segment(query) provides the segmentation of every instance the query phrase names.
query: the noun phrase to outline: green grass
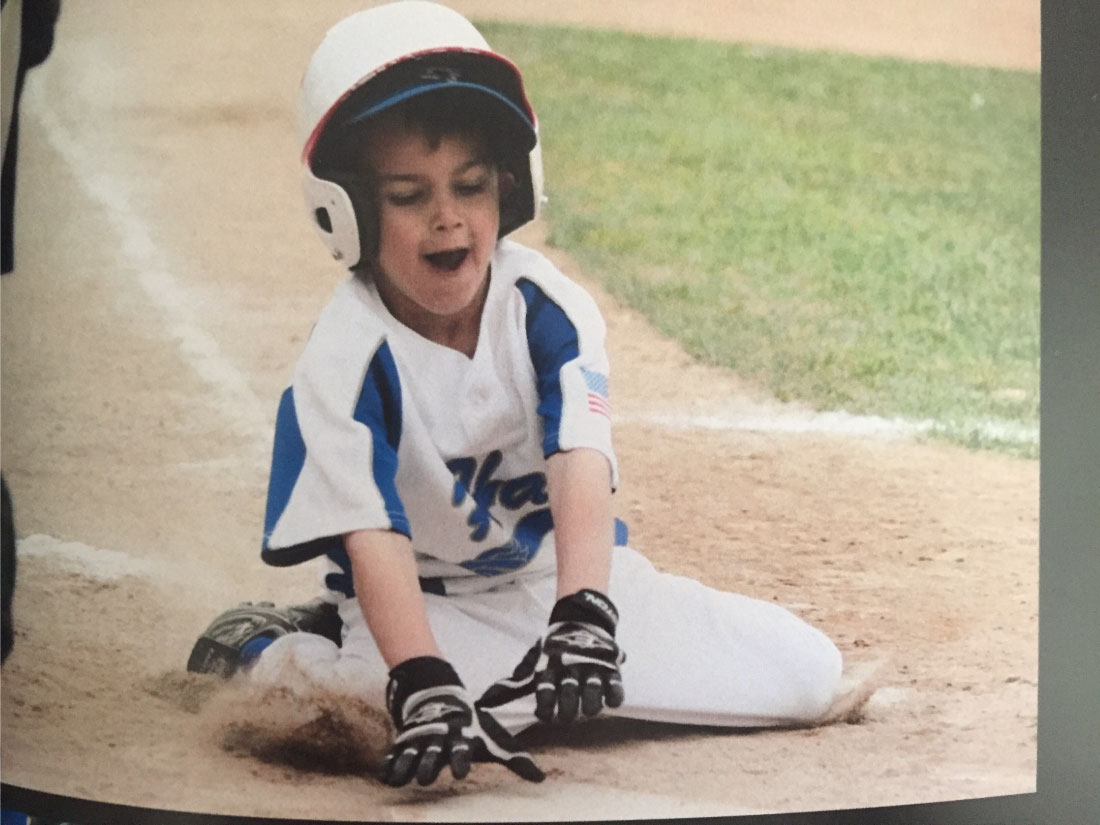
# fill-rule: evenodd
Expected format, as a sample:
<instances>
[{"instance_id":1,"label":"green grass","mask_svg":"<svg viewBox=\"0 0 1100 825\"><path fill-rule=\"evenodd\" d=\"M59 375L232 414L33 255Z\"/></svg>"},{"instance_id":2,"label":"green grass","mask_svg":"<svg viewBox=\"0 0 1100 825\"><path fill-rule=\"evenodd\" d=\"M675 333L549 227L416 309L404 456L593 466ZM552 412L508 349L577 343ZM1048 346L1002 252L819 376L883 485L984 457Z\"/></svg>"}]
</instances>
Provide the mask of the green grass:
<instances>
[{"instance_id":1,"label":"green grass","mask_svg":"<svg viewBox=\"0 0 1100 825\"><path fill-rule=\"evenodd\" d=\"M935 420L942 438L1034 456L1038 446L984 434L972 422L993 419L1032 428L1038 419L1039 290L1039 81L1035 73L966 68L551 27L483 25L489 41L520 64L541 123L552 243L568 250L617 297L646 314L661 332L678 339L697 357L756 380L780 398L804 400L821 409Z\"/></svg>"}]
</instances>

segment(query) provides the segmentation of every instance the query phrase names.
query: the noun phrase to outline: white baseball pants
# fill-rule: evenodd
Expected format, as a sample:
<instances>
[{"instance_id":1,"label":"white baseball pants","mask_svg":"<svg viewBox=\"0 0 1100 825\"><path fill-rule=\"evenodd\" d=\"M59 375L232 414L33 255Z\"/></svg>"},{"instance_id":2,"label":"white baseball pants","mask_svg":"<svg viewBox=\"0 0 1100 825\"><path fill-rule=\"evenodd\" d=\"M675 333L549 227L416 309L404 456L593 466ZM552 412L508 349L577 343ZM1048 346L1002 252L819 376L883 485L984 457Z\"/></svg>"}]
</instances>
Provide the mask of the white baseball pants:
<instances>
[{"instance_id":1,"label":"white baseball pants","mask_svg":"<svg viewBox=\"0 0 1100 825\"><path fill-rule=\"evenodd\" d=\"M733 727L769 727L812 722L824 714L837 693L842 667L841 655L831 640L784 608L768 602L710 588L694 580L657 571L645 557L629 547L615 547L609 595L621 614L616 637L627 657L621 669L626 696L623 706L603 713L651 721ZM429 620L440 648L476 700L492 682L509 674L544 631L555 597L556 581L553 572L543 577L513 582L488 592L444 596L425 594ZM282 637L265 650L249 674L254 681L308 693L313 689L353 695L382 706L388 673L354 597L339 605L346 632L342 648L317 635L299 633ZM529 696L492 712L513 734L535 723L533 697Z\"/></svg>"}]
</instances>

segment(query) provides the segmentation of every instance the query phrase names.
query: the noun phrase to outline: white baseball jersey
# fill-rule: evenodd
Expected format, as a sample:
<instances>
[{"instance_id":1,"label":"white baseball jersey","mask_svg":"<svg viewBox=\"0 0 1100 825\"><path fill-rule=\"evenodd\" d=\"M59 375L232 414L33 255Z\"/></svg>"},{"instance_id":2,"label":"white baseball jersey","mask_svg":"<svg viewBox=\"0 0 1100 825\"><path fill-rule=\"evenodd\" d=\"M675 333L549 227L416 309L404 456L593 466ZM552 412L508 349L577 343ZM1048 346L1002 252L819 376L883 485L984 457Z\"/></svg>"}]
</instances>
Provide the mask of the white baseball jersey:
<instances>
[{"instance_id":1,"label":"white baseball jersey","mask_svg":"<svg viewBox=\"0 0 1100 825\"><path fill-rule=\"evenodd\" d=\"M422 579L441 579L447 592L485 590L506 579L551 570L555 563L545 467L546 458L557 451L591 447L607 456L617 485L617 463L612 449L604 323L591 297L540 254L507 239L500 242L491 264L490 282L474 358L428 340L397 321L384 306L374 285L352 277L341 284L315 325L278 412L262 556L267 562L281 567L324 555L333 563L326 586L348 597L352 594L350 567L341 536L360 529L389 529L410 536Z\"/></svg>"},{"instance_id":2,"label":"white baseball jersey","mask_svg":"<svg viewBox=\"0 0 1100 825\"><path fill-rule=\"evenodd\" d=\"M611 445L603 322L591 298L535 251L502 240L492 262L490 285L474 358L426 340L392 318L372 285L351 279L340 285L314 329L279 409L262 557L278 566L327 555L332 570L325 578L345 626L341 645L311 633L289 633L271 644L248 673L255 682L323 696L351 695L382 706L388 670L354 596L343 534L363 528L393 529L410 536L422 579L428 620L442 652L475 696L513 669L544 629L556 596L555 558L545 470L546 457L559 450L591 446L607 456L617 485L617 466ZM813 721L826 711L838 688L842 657L828 637L776 604L706 587L701 582L659 571L626 543L619 524L608 593L623 616L615 636L628 654L622 670L627 700L608 714L675 723L761 727ZM535 723L532 695L493 712L514 733Z\"/></svg>"}]
</instances>

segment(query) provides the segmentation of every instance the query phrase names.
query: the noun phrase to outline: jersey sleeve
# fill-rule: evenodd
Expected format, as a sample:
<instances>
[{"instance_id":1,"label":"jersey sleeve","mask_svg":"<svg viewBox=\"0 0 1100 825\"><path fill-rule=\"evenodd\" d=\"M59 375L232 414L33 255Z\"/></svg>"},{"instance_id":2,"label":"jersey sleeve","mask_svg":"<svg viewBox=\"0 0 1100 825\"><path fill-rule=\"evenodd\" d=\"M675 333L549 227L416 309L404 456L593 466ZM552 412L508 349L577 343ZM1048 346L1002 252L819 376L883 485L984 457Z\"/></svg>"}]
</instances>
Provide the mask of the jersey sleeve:
<instances>
[{"instance_id":1,"label":"jersey sleeve","mask_svg":"<svg viewBox=\"0 0 1100 825\"><path fill-rule=\"evenodd\" d=\"M609 394L609 364L605 347L605 325L594 301L577 285L560 277L560 282L550 279L540 283L533 279L521 279L516 283L526 306L526 332L539 400L538 411L543 424L543 452L545 456L581 447L596 449L607 457L611 466L613 487L618 486L618 469L611 438L611 410Z\"/></svg>"},{"instance_id":2,"label":"jersey sleeve","mask_svg":"<svg viewBox=\"0 0 1100 825\"><path fill-rule=\"evenodd\" d=\"M262 559L277 567L299 563L321 555L342 552L344 534L360 529L387 529L410 535L409 522L395 484L402 424L401 382L389 347L381 337L364 351L347 352L355 334L348 330L315 329L294 377L293 385L283 394L278 411L266 508Z\"/></svg>"}]
</instances>

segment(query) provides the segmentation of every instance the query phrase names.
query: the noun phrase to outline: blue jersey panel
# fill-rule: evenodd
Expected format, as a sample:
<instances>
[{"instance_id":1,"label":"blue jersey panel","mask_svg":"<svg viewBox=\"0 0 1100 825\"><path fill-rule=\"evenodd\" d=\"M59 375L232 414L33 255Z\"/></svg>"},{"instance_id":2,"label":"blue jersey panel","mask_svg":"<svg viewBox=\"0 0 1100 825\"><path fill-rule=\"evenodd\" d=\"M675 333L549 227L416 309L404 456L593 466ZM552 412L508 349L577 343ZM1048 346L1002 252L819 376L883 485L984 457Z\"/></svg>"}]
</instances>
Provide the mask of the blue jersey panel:
<instances>
[{"instance_id":1,"label":"blue jersey panel","mask_svg":"<svg viewBox=\"0 0 1100 825\"><path fill-rule=\"evenodd\" d=\"M342 543L339 537L327 537L295 547L273 550L268 546L268 540L290 499L305 462L306 446L301 433L294 402L293 388L289 388L282 394L276 420L275 440L265 513L264 540L261 555L262 560L274 566L287 566L307 561L325 553Z\"/></svg>"},{"instance_id":2,"label":"blue jersey panel","mask_svg":"<svg viewBox=\"0 0 1100 825\"><path fill-rule=\"evenodd\" d=\"M402 401L400 381L394 360L388 344L384 342L376 353L369 366L353 417L372 431L374 445L372 473L376 485L383 498L394 530L410 535L411 531L407 516L396 486L396 477L398 465L397 452L400 443L402 422Z\"/></svg>"},{"instance_id":3,"label":"blue jersey panel","mask_svg":"<svg viewBox=\"0 0 1100 825\"><path fill-rule=\"evenodd\" d=\"M578 330L559 305L554 302L532 281L519 278L517 286L527 305L526 327L532 362L535 369L539 400L538 412L544 423L543 451L546 458L559 451L559 437L562 414L562 394L560 371L562 366L579 356Z\"/></svg>"},{"instance_id":4,"label":"blue jersey panel","mask_svg":"<svg viewBox=\"0 0 1100 825\"><path fill-rule=\"evenodd\" d=\"M629 539L629 533L627 524L620 519L615 518L614 523L614 546L627 546Z\"/></svg>"},{"instance_id":5,"label":"blue jersey panel","mask_svg":"<svg viewBox=\"0 0 1100 825\"><path fill-rule=\"evenodd\" d=\"M268 538L286 507L305 462L306 448L301 433L294 404L293 388L288 388L281 397L276 419L275 439L266 505L264 529L264 545L266 549Z\"/></svg>"},{"instance_id":6,"label":"blue jersey panel","mask_svg":"<svg viewBox=\"0 0 1100 825\"><path fill-rule=\"evenodd\" d=\"M366 373L353 415L354 420L371 430L374 457L371 469L376 486L383 498L391 529L410 536L410 526L396 486L397 455L401 434L401 391L395 363L387 345L383 344L375 354ZM276 421L275 442L265 515L264 543L261 554L264 561L275 566L293 565L324 555L337 559L344 553L342 536L325 536L289 547L274 549L269 547L269 539L291 500L307 460L307 445L300 426L292 388L285 391L281 399Z\"/></svg>"}]
</instances>

